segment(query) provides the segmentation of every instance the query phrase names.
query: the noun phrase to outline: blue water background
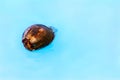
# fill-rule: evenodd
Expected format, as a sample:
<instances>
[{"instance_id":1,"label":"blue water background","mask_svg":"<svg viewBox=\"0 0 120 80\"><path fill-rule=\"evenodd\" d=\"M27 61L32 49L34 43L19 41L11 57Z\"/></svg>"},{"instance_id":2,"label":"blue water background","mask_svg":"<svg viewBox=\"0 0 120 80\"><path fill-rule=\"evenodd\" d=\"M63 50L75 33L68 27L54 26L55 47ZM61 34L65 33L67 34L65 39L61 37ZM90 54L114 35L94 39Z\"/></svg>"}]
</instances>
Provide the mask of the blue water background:
<instances>
[{"instance_id":1,"label":"blue water background","mask_svg":"<svg viewBox=\"0 0 120 80\"><path fill-rule=\"evenodd\" d=\"M1 0L0 3L0 80L120 80L120 0ZM24 48L21 41L22 35L25 29L31 25L37 23L44 24L48 26L52 26L57 29L56 36L53 42L48 46L40 50L35 51L31 52Z\"/></svg>"}]
</instances>

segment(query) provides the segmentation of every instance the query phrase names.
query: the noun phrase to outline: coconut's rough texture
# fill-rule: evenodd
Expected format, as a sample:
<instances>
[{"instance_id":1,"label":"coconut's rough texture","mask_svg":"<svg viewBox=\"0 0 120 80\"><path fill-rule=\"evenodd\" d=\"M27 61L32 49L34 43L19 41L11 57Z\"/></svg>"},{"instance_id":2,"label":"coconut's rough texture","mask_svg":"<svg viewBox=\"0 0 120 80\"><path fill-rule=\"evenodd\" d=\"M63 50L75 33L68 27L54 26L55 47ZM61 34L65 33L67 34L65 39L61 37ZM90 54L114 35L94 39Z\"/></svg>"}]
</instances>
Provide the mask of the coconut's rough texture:
<instances>
[{"instance_id":1,"label":"coconut's rough texture","mask_svg":"<svg viewBox=\"0 0 120 80\"><path fill-rule=\"evenodd\" d=\"M33 25L27 28L23 34L22 38L22 42L25 48L31 51L34 50L45 47L46 46L51 43L54 38L54 33L52 29L44 25L40 24L36 24L34 25Z\"/></svg>"}]
</instances>

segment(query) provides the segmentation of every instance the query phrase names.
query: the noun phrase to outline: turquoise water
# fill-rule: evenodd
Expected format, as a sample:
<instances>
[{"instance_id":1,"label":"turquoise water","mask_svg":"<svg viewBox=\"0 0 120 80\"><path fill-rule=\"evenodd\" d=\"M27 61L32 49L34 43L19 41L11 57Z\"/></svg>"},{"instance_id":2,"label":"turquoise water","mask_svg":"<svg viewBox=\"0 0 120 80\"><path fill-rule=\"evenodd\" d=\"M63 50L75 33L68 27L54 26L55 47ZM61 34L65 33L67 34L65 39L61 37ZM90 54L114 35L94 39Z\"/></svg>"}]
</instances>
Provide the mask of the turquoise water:
<instances>
[{"instance_id":1,"label":"turquoise water","mask_svg":"<svg viewBox=\"0 0 120 80\"><path fill-rule=\"evenodd\" d=\"M0 3L0 80L120 80L120 0L2 0ZM56 36L53 42L48 46L42 49L31 52L25 49L21 41L22 37L22 34L27 27L31 25L37 23L44 24L48 26L52 26L57 29Z\"/></svg>"}]
</instances>

